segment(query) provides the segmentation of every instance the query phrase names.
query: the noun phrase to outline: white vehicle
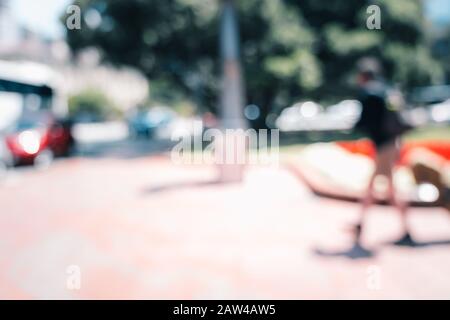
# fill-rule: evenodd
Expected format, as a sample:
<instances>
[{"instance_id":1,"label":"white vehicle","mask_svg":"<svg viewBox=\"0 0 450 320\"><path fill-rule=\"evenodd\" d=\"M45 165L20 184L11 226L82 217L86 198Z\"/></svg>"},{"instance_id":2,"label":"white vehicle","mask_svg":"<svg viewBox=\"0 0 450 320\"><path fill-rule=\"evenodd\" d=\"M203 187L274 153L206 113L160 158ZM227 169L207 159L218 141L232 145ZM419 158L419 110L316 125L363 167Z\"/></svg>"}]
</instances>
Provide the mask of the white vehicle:
<instances>
[{"instance_id":1,"label":"white vehicle","mask_svg":"<svg viewBox=\"0 0 450 320\"><path fill-rule=\"evenodd\" d=\"M49 126L46 130L56 130L57 126L61 127L64 132L70 132L70 127L63 127L64 122L58 121L66 117L68 113L66 100L62 94L60 86L62 82L60 76L48 66L31 62L24 62L0 61L0 176L6 167L10 166L19 161L18 150L25 145L17 139L17 143L11 144L12 138L16 133L20 138L20 130L28 130L32 127L42 125L36 120L41 118L36 116L40 114L42 118L52 119L52 125L45 123ZM52 140L52 147L45 146L46 150L40 150L32 154L36 159L40 159L42 154L54 151L62 145L60 141L55 142L56 138ZM28 122L27 129L22 128L26 118ZM39 137L43 149L45 139ZM67 140L68 142L71 134L67 133ZM35 122L31 123L30 118L33 118Z\"/></svg>"},{"instance_id":2,"label":"white vehicle","mask_svg":"<svg viewBox=\"0 0 450 320\"><path fill-rule=\"evenodd\" d=\"M360 102L356 100L344 100L337 104L324 109L321 105L311 101L296 104L291 107L284 109L276 121L277 127L282 131L320 131L343 130L348 130L352 128L359 118L362 108Z\"/></svg>"},{"instance_id":3,"label":"white vehicle","mask_svg":"<svg viewBox=\"0 0 450 320\"><path fill-rule=\"evenodd\" d=\"M320 105L312 101L307 101L294 104L294 105L283 110L280 115L275 122L277 127L282 131L300 131L315 130L318 123L318 119L323 111L323 107Z\"/></svg>"},{"instance_id":4,"label":"white vehicle","mask_svg":"<svg viewBox=\"0 0 450 320\"><path fill-rule=\"evenodd\" d=\"M449 123L450 121L450 99L441 103L432 105L430 107L430 117L434 122L439 123Z\"/></svg>"},{"instance_id":5,"label":"white vehicle","mask_svg":"<svg viewBox=\"0 0 450 320\"><path fill-rule=\"evenodd\" d=\"M63 82L61 76L48 66L32 62L24 62L0 61L0 132L27 110L34 111L47 110L57 117L62 118L68 115L67 99L62 95L61 85Z\"/></svg>"}]
</instances>

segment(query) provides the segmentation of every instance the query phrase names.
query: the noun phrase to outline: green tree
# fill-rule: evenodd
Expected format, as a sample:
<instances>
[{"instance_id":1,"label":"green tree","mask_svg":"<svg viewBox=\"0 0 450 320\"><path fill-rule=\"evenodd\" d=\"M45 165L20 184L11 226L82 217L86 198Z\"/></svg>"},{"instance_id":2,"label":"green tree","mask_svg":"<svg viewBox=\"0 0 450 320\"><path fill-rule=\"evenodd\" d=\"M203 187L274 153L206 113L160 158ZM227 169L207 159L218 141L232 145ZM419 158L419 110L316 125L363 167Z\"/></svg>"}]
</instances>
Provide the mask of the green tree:
<instances>
[{"instance_id":1,"label":"green tree","mask_svg":"<svg viewBox=\"0 0 450 320\"><path fill-rule=\"evenodd\" d=\"M426 35L423 1L419 0L382 0L362 1L358 0L336 1L319 1L309 0L301 1L289 0L308 20L308 24L313 28L316 39L314 46L315 53L322 65L324 83L315 93L316 98L324 97L339 98L349 93L349 79L355 69L355 61L366 56L372 56L378 58L383 64L386 78L390 81L401 85L406 89L419 85L429 84L440 80L442 74L439 64L432 58ZM381 14L381 30L370 30L366 28L366 21L369 16L367 9L372 4L379 5Z\"/></svg>"},{"instance_id":2,"label":"green tree","mask_svg":"<svg viewBox=\"0 0 450 320\"><path fill-rule=\"evenodd\" d=\"M87 89L77 94L70 96L68 102L70 116L76 118L82 116L87 116L93 119L102 120L110 118L113 118L118 115L119 112L114 103L109 100L101 91L94 89Z\"/></svg>"},{"instance_id":3,"label":"green tree","mask_svg":"<svg viewBox=\"0 0 450 320\"><path fill-rule=\"evenodd\" d=\"M450 83L450 58L449 60L450 52L450 24L448 26L442 29L433 32L433 56L440 61L442 66L445 73L445 81L447 84Z\"/></svg>"},{"instance_id":4,"label":"green tree","mask_svg":"<svg viewBox=\"0 0 450 320\"><path fill-rule=\"evenodd\" d=\"M385 66L387 79L407 87L428 84L439 79L439 66L431 57L424 34L424 22L422 0L345 0L246 0L236 2L240 18L242 62L246 81L247 102L260 106L262 116L253 125L263 128L267 114L301 99L315 99L321 101L335 101L352 95L350 80L355 69L355 63L360 57L371 56L379 58ZM67 39L74 52L91 45L99 48L105 61L137 67L151 80L163 85L154 86L165 91L158 96L169 96L175 92L191 98L199 106L215 111L220 83L220 64L218 60L218 35L220 0L76 0L76 4L80 5L84 16L82 30L67 31ZM366 28L367 8L372 3L381 7L381 30L370 30ZM102 23L92 23L91 18L100 15Z\"/></svg>"}]
</instances>

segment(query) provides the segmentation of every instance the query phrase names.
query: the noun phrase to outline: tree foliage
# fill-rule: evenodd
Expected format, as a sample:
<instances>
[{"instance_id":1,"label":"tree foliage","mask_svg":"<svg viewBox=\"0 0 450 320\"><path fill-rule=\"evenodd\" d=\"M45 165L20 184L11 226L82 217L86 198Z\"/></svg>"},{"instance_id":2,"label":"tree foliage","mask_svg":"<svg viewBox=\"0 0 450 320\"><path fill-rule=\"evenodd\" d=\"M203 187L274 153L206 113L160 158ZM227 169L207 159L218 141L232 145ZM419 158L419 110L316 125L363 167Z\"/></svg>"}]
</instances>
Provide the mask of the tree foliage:
<instances>
[{"instance_id":1,"label":"tree foliage","mask_svg":"<svg viewBox=\"0 0 450 320\"><path fill-rule=\"evenodd\" d=\"M285 107L298 100L311 98L321 101L333 101L351 96L351 80L357 59L366 56L375 56L383 62L387 79L401 84L406 88L438 81L441 72L438 64L431 57L424 33L423 5L421 0L322 0L246 0L236 2L240 22L242 63L245 77L248 102L260 106L263 116L256 125L263 126L265 115L275 109ZM188 96L199 105L212 110L216 108L220 83L220 70L218 47L220 0L76 0L75 4L81 6L84 17L81 30L68 31L67 39L74 52L91 45L99 48L105 61L137 67L152 81L165 84L156 86L171 91ZM366 29L367 8L372 3L381 7L381 30ZM89 21L93 13L101 16L101 23L94 26Z\"/></svg>"},{"instance_id":2,"label":"tree foliage","mask_svg":"<svg viewBox=\"0 0 450 320\"><path fill-rule=\"evenodd\" d=\"M116 107L101 91L94 89L88 89L71 96L68 101L69 111L72 118L87 117L99 120L103 119L112 118L117 115L119 111Z\"/></svg>"}]
</instances>

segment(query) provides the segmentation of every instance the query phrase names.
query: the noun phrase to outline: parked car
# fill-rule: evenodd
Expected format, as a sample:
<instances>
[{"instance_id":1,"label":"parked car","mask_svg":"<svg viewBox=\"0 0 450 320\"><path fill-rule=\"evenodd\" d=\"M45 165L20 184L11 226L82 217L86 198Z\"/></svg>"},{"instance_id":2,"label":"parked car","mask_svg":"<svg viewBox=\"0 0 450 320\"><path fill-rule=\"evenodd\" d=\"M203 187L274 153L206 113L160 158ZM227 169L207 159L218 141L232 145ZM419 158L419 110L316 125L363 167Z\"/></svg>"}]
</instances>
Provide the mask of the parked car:
<instances>
[{"instance_id":1,"label":"parked car","mask_svg":"<svg viewBox=\"0 0 450 320\"><path fill-rule=\"evenodd\" d=\"M433 121L437 123L450 123L450 99L449 99L445 101L444 102L432 105L429 107L430 111L430 116Z\"/></svg>"},{"instance_id":2,"label":"parked car","mask_svg":"<svg viewBox=\"0 0 450 320\"><path fill-rule=\"evenodd\" d=\"M73 139L71 133L71 127L69 122L58 121L48 113L37 112L25 115L18 120L7 132L5 139L8 149L12 156L12 163L16 165L19 164L28 164L47 165L57 156L65 156L69 154L73 145Z\"/></svg>"},{"instance_id":3,"label":"parked car","mask_svg":"<svg viewBox=\"0 0 450 320\"><path fill-rule=\"evenodd\" d=\"M156 134L157 130L161 129L170 124L176 117L176 113L168 108L164 107L154 107L147 110L138 110L133 113L128 119L129 133L134 137L139 137L143 136L148 138L152 138Z\"/></svg>"},{"instance_id":4,"label":"parked car","mask_svg":"<svg viewBox=\"0 0 450 320\"><path fill-rule=\"evenodd\" d=\"M312 101L301 102L294 105L283 110L275 122L277 127L282 131L292 132L295 131L329 131L348 130L352 128L358 119L361 112L361 104L355 100L343 100L337 104L324 108L319 104Z\"/></svg>"},{"instance_id":5,"label":"parked car","mask_svg":"<svg viewBox=\"0 0 450 320\"><path fill-rule=\"evenodd\" d=\"M12 155L8 148L6 143L6 139L4 134L0 133L0 180L4 177L8 169L12 166L13 162L12 159Z\"/></svg>"}]
</instances>

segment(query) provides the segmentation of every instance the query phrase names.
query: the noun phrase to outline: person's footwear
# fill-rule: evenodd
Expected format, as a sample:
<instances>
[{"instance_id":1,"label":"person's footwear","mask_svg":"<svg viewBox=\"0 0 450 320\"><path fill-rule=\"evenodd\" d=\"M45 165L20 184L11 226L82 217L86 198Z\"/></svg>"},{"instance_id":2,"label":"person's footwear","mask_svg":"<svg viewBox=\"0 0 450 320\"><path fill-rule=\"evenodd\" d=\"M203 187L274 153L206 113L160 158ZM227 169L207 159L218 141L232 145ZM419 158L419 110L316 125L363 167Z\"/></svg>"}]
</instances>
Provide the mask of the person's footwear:
<instances>
[{"instance_id":1,"label":"person's footwear","mask_svg":"<svg viewBox=\"0 0 450 320\"><path fill-rule=\"evenodd\" d=\"M416 242L412 239L411 235L407 232L399 239L392 243L393 245L398 246L408 247L412 247L416 246Z\"/></svg>"},{"instance_id":2,"label":"person's footwear","mask_svg":"<svg viewBox=\"0 0 450 320\"><path fill-rule=\"evenodd\" d=\"M347 253L348 257L354 259L369 258L375 255L374 254L371 250L369 250L367 249L358 242L360 241L356 241L353 246Z\"/></svg>"}]
</instances>

